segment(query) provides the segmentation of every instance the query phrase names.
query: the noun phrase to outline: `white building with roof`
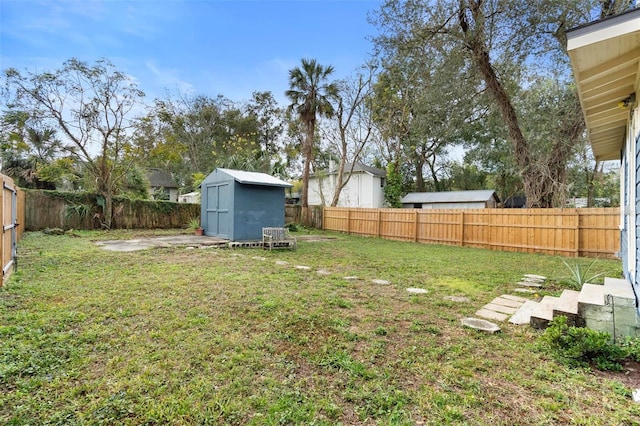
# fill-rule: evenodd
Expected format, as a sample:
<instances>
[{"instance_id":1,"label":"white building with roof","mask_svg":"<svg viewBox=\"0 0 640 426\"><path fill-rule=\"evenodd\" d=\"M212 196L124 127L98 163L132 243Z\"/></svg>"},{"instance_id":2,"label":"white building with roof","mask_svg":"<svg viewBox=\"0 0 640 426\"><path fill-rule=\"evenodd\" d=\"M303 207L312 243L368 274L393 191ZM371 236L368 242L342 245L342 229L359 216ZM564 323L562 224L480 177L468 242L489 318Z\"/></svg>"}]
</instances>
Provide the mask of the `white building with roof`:
<instances>
[{"instance_id":1,"label":"white building with roof","mask_svg":"<svg viewBox=\"0 0 640 426\"><path fill-rule=\"evenodd\" d=\"M407 194L401 201L403 208L434 209L465 209L494 208L498 207L500 202L495 190L471 190L467 191L426 192L415 192Z\"/></svg>"},{"instance_id":2,"label":"white building with roof","mask_svg":"<svg viewBox=\"0 0 640 426\"><path fill-rule=\"evenodd\" d=\"M343 177L343 181L348 179L346 186L342 189L339 200L338 207L349 207L380 208L384 206L384 190L386 171L359 163L345 165ZM308 201L309 205L330 205L337 185L337 170L331 169L320 171L309 177L309 186Z\"/></svg>"}]
</instances>

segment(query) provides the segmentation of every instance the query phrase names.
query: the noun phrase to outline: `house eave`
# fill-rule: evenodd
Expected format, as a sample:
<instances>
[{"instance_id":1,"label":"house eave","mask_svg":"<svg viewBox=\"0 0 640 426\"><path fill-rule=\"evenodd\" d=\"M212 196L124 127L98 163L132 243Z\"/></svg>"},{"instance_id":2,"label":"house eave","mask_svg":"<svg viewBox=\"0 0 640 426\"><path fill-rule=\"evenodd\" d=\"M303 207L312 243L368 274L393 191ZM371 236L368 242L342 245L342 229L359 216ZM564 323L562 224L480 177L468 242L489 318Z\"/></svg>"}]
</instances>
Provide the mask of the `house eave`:
<instances>
[{"instance_id":1,"label":"house eave","mask_svg":"<svg viewBox=\"0 0 640 426\"><path fill-rule=\"evenodd\" d=\"M571 61L577 88L591 146L596 159L602 161L619 159L624 142L629 115L629 110L633 105L622 108L618 105L637 91L640 75L640 7L625 13L567 31L567 48Z\"/></svg>"}]
</instances>

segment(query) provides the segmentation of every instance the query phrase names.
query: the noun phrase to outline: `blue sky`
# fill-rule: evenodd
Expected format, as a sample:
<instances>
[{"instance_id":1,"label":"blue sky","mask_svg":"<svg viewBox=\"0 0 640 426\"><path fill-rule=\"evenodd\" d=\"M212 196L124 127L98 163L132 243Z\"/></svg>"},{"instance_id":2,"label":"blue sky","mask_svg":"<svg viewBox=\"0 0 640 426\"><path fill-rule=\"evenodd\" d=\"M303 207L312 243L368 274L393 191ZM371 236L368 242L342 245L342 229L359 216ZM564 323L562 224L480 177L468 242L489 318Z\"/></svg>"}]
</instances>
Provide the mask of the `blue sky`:
<instances>
[{"instance_id":1,"label":"blue sky","mask_svg":"<svg viewBox=\"0 0 640 426\"><path fill-rule=\"evenodd\" d=\"M233 1L211 0L103 0L99 1L23 0L0 0L0 69L14 67L20 70L52 71L60 67L65 60L73 57L90 62L103 57L108 59L120 70L137 80L139 87L147 94L146 102L165 97L167 91L214 96L221 94L235 101L249 100L253 91L271 91L281 103L285 103L284 91L288 88L288 70L298 65L303 57L316 59L322 64L336 67L335 77L342 78L352 74L367 58L373 47L369 39L377 30L367 22L367 14L380 7L382 0L239 0Z\"/></svg>"}]
</instances>

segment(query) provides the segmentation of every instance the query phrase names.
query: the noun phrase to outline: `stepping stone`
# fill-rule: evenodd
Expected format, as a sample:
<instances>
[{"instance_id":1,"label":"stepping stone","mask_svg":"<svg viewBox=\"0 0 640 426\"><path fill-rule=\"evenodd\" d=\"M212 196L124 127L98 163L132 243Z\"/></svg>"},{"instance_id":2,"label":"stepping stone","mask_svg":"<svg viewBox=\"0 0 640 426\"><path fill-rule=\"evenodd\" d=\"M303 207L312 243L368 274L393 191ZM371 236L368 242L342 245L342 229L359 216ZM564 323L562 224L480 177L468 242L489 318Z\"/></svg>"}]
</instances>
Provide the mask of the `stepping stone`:
<instances>
[{"instance_id":1,"label":"stepping stone","mask_svg":"<svg viewBox=\"0 0 640 426\"><path fill-rule=\"evenodd\" d=\"M489 319L499 321L503 321L507 319L509 315L502 313L501 313L486 309L481 309L474 313L478 316Z\"/></svg>"},{"instance_id":2,"label":"stepping stone","mask_svg":"<svg viewBox=\"0 0 640 426\"><path fill-rule=\"evenodd\" d=\"M494 323L485 320L474 318L465 318L461 320L463 326L471 328L492 334L500 331L500 327Z\"/></svg>"},{"instance_id":3,"label":"stepping stone","mask_svg":"<svg viewBox=\"0 0 640 426\"><path fill-rule=\"evenodd\" d=\"M442 298L445 300L450 301L458 303L466 303L470 302L470 299L466 297L460 296L446 296Z\"/></svg>"},{"instance_id":4,"label":"stepping stone","mask_svg":"<svg viewBox=\"0 0 640 426\"><path fill-rule=\"evenodd\" d=\"M311 267L302 265L295 265L295 269L296 269L304 271L310 271L311 269Z\"/></svg>"},{"instance_id":5,"label":"stepping stone","mask_svg":"<svg viewBox=\"0 0 640 426\"><path fill-rule=\"evenodd\" d=\"M389 285L390 283L389 281L380 279L374 279L371 281L375 284L384 285Z\"/></svg>"},{"instance_id":6,"label":"stepping stone","mask_svg":"<svg viewBox=\"0 0 640 426\"><path fill-rule=\"evenodd\" d=\"M264 257L257 256L253 256L252 259L257 260L263 261L267 259Z\"/></svg>"},{"instance_id":7,"label":"stepping stone","mask_svg":"<svg viewBox=\"0 0 640 426\"><path fill-rule=\"evenodd\" d=\"M531 315L539 303L532 300L527 300L509 320L510 323L518 325L530 324L530 319Z\"/></svg>"},{"instance_id":8,"label":"stepping stone","mask_svg":"<svg viewBox=\"0 0 640 426\"><path fill-rule=\"evenodd\" d=\"M517 282L516 285L526 287L542 288L542 284L538 283L528 282Z\"/></svg>"},{"instance_id":9,"label":"stepping stone","mask_svg":"<svg viewBox=\"0 0 640 426\"><path fill-rule=\"evenodd\" d=\"M499 305L518 309L522 304L524 302L509 299L502 296L501 296L492 300L490 303L491 304Z\"/></svg>"},{"instance_id":10,"label":"stepping stone","mask_svg":"<svg viewBox=\"0 0 640 426\"><path fill-rule=\"evenodd\" d=\"M321 269L317 271L318 276L319 275L326 276L331 275L331 272L327 270Z\"/></svg>"},{"instance_id":11,"label":"stepping stone","mask_svg":"<svg viewBox=\"0 0 640 426\"><path fill-rule=\"evenodd\" d=\"M519 308L506 306L490 303L483 307L483 309L501 313L508 314L514 314L517 310Z\"/></svg>"},{"instance_id":12,"label":"stepping stone","mask_svg":"<svg viewBox=\"0 0 640 426\"><path fill-rule=\"evenodd\" d=\"M544 281L548 278L545 277L540 275L530 274L525 274L524 277L529 278L536 279Z\"/></svg>"},{"instance_id":13,"label":"stepping stone","mask_svg":"<svg viewBox=\"0 0 640 426\"><path fill-rule=\"evenodd\" d=\"M184 248L187 250L193 250L196 248L192 246L188 246Z\"/></svg>"},{"instance_id":14,"label":"stepping stone","mask_svg":"<svg viewBox=\"0 0 640 426\"><path fill-rule=\"evenodd\" d=\"M346 276L342 278L349 281L355 280L357 280L360 279L356 276Z\"/></svg>"},{"instance_id":15,"label":"stepping stone","mask_svg":"<svg viewBox=\"0 0 640 426\"><path fill-rule=\"evenodd\" d=\"M513 292L522 293L531 294L535 294L536 292L537 291L527 288L517 288L513 290L515 291Z\"/></svg>"},{"instance_id":16,"label":"stepping stone","mask_svg":"<svg viewBox=\"0 0 640 426\"><path fill-rule=\"evenodd\" d=\"M523 297L512 295L508 295L504 294L506 295L501 295L500 298L505 299L516 301L523 303L524 303L531 300Z\"/></svg>"},{"instance_id":17,"label":"stepping stone","mask_svg":"<svg viewBox=\"0 0 640 426\"><path fill-rule=\"evenodd\" d=\"M522 282L535 283L540 284L544 284L544 282L546 281L542 280L527 278L526 277L521 279Z\"/></svg>"},{"instance_id":18,"label":"stepping stone","mask_svg":"<svg viewBox=\"0 0 640 426\"><path fill-rule=\"evenodd\" d=\"M417 294L424 294L428 293L428 290L420 288L406 288L407 292Z\"/></svg>"},{"instance_id":19,"label":"stepping stone","mask_svg":"<svg viewBox=\"0 0 640 426\"><path fill-rule=\"evenodd\" d=\"M289 265L289 262L280 260L279 260L275 261L275 263L276 265L285 266Z\"/></svg>"}]
</instances>

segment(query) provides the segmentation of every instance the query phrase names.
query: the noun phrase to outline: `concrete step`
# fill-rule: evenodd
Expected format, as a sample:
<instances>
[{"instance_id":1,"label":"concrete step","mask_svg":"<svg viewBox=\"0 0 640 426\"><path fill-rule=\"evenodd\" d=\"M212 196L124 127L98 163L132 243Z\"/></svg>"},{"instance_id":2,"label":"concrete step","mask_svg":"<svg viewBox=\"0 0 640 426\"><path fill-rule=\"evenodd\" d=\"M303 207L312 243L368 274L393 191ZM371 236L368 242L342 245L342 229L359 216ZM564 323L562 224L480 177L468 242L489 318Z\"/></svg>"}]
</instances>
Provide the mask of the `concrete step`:
<instances>
[{"instance_id":1,"label":"concrete step","mask_svg":"<svg viewBox=\"0 0 640 426\"><path fill-rule=\"evenodd\" d=\"M567 289L563 291L553 309L553 318L559 316L563 316L567 317L567 324L573 326L583 326L583 321L579 318L578 311L578 301L580 292Z\"/></svg>"},{"instance_id":2,"label":"concrete step","mask_svg":"<svg viewBox=\"0 0 640 426\"><path fill-rule=\"evenodd\" d=\"M531 300L526 300L523 304L509 320L510 323L518 325L526 324L530 324L531 315L538 305L539 303L535 301Z\"/></svg>"},{"instance_id":3,"label":"concrete step","mask_svg":"<svg viewBox=\"0 0 640 426\"><path fill-rule=\"evenodd\" d=\"M614 306L635 307L635 296L631 285L627 280L623 279L607 278L604 281L604 290L605 302L607 302L609 295L609 302L612 297Z\"/></svg>"},{"instance_id":4,"label":"concrete step","mask_svg":"<svg viewBox=\"0 0 640 426\"><path fill-rule=\"evenodd\" d=\"M578 300L578 315L584 318L589 312L598 311L600 308L605 306L604 285L587 284L582 286Z\"/></svg>"},{"instance_id":5,"label":"concrete step","mask_svg":"<svg viewBox=\"0 0 640 426\"><path fill-rule=\"evenodd\" d=\"M544 296L532 313L530 319L530 325L535 328L546 328L548 324L553 318L553 311L560 297L548 296Z\"/></svg>"}]
</instances>

